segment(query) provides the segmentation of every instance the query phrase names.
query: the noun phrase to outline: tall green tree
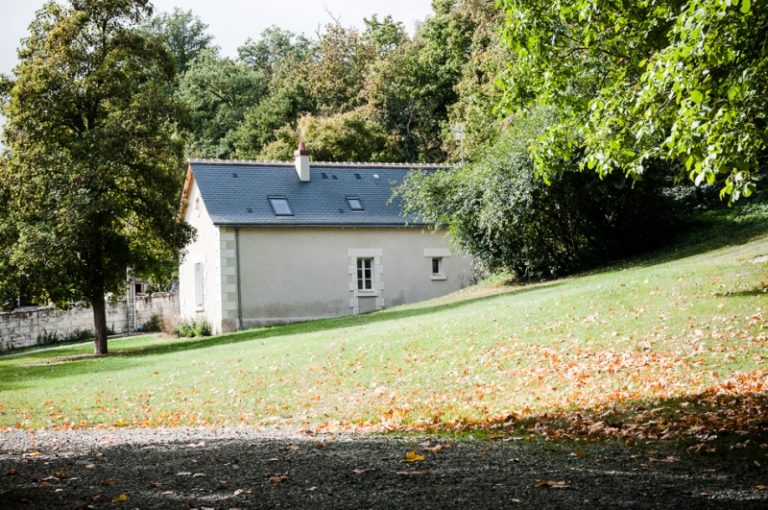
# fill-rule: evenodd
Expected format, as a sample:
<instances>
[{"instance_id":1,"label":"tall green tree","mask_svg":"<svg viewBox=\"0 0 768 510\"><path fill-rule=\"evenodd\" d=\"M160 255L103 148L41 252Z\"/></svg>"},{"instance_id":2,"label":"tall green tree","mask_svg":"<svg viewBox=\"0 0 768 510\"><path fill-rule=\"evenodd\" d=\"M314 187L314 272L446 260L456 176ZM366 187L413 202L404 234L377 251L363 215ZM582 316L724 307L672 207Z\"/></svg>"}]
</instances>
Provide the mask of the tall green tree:
<instances>
[{"instance_id":1,"label":"tall green tree","mask_svg":"<svg viewBox=\"0 0 768 510\"><path fill-rule=\"evenodd\" d=\"M537 172L551 175L575 149L584 151L583 166L605 175L615 171L637 176L644 174L647 162L661 158L678 165L668 165L699 184L720 182L723 193L733 199L753 193L755 172L765 163L768 142L768 42L764 34L768 23L768 9L749 0L693 0L613 2L598 0L499 0L506 14L504 38L517 55L503 78L506 88L503 104L509 114L524 111L534 104L556 105L566 115L539 138L532 151Z\"/></svg>"},{"instance_id":2,"label":"tall green tree","mask_svg":"<svg viewBox=\"0 0 768 510\"><path fill-rule=\"evenodd\" d=\"M386 58L375 62L366 80L366 100L378 113L388 130L396 131L402 139L403 151L407 161L434 162L445 160L447 155L443 147L443 132L446 128L449 108L458 99L456 87L461 79L471 51L473 35L478 26L471 14L475 0L434 0L433 7L435 12L419 29L412 40L387 54Z\"/></svg>"},{"instance_id":3,"label":"tall green tree","mask_svg":"<svg viewBox=\"0 0 768 510\"><path fill-rule=\"evenodd\" d=\"M177 97L187 106L191 113L193 141L190 151L195 157L222 158L232 157L235 151L235 131L242 122L248 110L258 104L268 93L269 77L262 71L233 60L219 57L213 50L206 50L199 55L181 79Z\"/></svg>"},{"instance_id":4,"label":"tall green tree","mask_svg":"<svg viewBox=\"0 0 768 510\"><path fill-rule=\"evenodd\" d=\"M37 12L19 51L19 63L1 109L7 119L3 140L5 151L0 171L3 231L11 236L3 248L8 258L3 262L24 277L34 295L62 304L85 300L93 307L96 355L108 354L105 294L123 290L128 268L140 276L159 276L175 268L179 250L191 238L191 230L177 219L178 196L184 169L183 142L177 134L182 111L171 95L175 82L174 61L161 40L141 34L136 28L152 12L148 0L72 0L65 6L50 2Z\"/></svg>"},{"instance_id":5,"label":"tall green tree","mask_svg":"<svg viewBox=\"0 0 768 510\"><path fill-rule=\"evenodd\" d=\"M178 74L183 74L189 67L194 59L204 50L211 47L213 37L207 32L208 26L198 17L189 10L185 11L177 7L170 13L163 13L153 17L146 22L142 28L152 35L161 37L174 57L175 66Z\"/></svg>"}]
</instances>

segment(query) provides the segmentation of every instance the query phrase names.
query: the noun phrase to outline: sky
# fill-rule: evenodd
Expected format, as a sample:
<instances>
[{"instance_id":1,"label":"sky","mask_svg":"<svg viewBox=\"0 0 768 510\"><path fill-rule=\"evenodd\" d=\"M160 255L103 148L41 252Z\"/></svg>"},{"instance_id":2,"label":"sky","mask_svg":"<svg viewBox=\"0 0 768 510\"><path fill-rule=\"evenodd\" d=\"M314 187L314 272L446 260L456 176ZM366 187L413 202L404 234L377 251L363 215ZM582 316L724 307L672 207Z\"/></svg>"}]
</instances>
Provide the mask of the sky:
<instances>
[{"instance_id":1,"label":"sky","mask_svg":"<svg viewBox=\"0 0 768 510\"><path fill-rule=\"evenodd\" d=\"M154 0L155 12L171 12L175 6L191 11L209 25L209 31L225 56L236 56L236 48L245 42L248 37L257 38L264 28L274 25L296 32L314 35L319 27L336 19L344 26L363 27L363 17L369 17L373 14L390 15L396 20L403 22L409 32L413 33L416 23L425 19L431 12L431 0L207 0ZM0 73L10 74L17 61L16 51L20 39L26 35L28 26L36 11L44 4L46 0L0 0Z\"/></svg>"}]
</instances>

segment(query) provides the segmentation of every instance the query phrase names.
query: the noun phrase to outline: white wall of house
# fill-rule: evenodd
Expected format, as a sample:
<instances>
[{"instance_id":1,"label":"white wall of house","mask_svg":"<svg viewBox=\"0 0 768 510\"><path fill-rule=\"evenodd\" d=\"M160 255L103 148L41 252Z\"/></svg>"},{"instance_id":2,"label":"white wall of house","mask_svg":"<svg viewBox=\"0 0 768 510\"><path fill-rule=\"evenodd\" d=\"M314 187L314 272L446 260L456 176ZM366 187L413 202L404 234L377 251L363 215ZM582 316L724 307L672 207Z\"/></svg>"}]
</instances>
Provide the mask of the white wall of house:
<instances>
[{"instance_id":1,"label":"white wall of house","mask_svg":"<svg viewBox=\"0 0 768 510\"><path fill-rule=\"evenodd\" d=\"M357 313L433 298L457 290L471 281L472 262L470 257L451 252L444 233L403 227L399 228L240 228L241 295L244 327ZM372 289L358 290L357 258L372 259ZM433 274L433 258L442 259L437 263L440 274Z\"/></svg>"},{"instance_id":2,"label":"white wall of house","mask_svg":"<svg viewBox=\"0 0 768 510\"><path fill-rule=\"evenodd\" d=\"M184 251L179 270L179 304L181 316L186 319L204 320L213 326L220 325L222 321L221 250L220 230L214 226L203 201L197 184L193 183L190 190L184 220L196 229L196 238Z\"/></svg>"}]
</instances>

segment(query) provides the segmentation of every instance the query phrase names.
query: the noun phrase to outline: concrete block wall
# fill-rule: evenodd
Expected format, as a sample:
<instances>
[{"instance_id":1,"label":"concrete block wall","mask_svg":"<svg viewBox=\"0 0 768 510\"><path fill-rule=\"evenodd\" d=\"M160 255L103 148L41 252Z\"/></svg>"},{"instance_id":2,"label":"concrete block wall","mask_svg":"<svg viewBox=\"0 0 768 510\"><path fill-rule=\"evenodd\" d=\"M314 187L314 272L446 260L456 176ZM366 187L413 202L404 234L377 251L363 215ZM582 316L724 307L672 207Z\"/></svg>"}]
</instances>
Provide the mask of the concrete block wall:
<instances>
[{"instance_id":1,"label":"concrete block wall","mask_svg":"<svg viewBox=\"0 0 768 510\"><path fill-rule=\"evenodd\" d=\"M77 331L93 331L93 313L91 308L77 306L63 311L52 307L28 308L0 314L0 351L38 345L41 338L55 334L60 338L65 338ZM157 293L150 296L137 296L135 303L135 328L139 328L154 315L165 317L179 314L178 294ZM123 300L113 304L108 304L106 312L107 325L117 334L128 333L130 329L127 301Z\"/></svg>"}]
</instances>

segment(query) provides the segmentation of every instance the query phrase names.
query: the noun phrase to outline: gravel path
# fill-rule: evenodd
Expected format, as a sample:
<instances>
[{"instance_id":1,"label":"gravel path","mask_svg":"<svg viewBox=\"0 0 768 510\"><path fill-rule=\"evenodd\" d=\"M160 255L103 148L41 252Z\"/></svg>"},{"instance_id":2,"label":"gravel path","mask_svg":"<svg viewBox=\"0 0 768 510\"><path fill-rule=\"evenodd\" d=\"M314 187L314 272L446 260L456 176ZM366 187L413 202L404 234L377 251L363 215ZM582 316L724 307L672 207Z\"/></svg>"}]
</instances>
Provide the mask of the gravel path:
<instances>
[{"instance_id":1,"label":"gravel path","mask_svg":"<svg viewBox=\"0 0 768 510\"><path fill-rule=\"evenodd\" d=\"M614 443L551 443L519 440L453 442L435 438L415 437L399 439L364 436L315 435L296 431L271 431L243 429L178 429L47 432L3 432L0 438L0 509L68 508L173 509L209 508L222 509L246 508L377 509L381 508L500 509L691 508L768 509L768 462L745 461L705 455L687 456L662 448L625 447ZM412 450L411 461L404 461Z\"/></svg>"}]
</instances>

